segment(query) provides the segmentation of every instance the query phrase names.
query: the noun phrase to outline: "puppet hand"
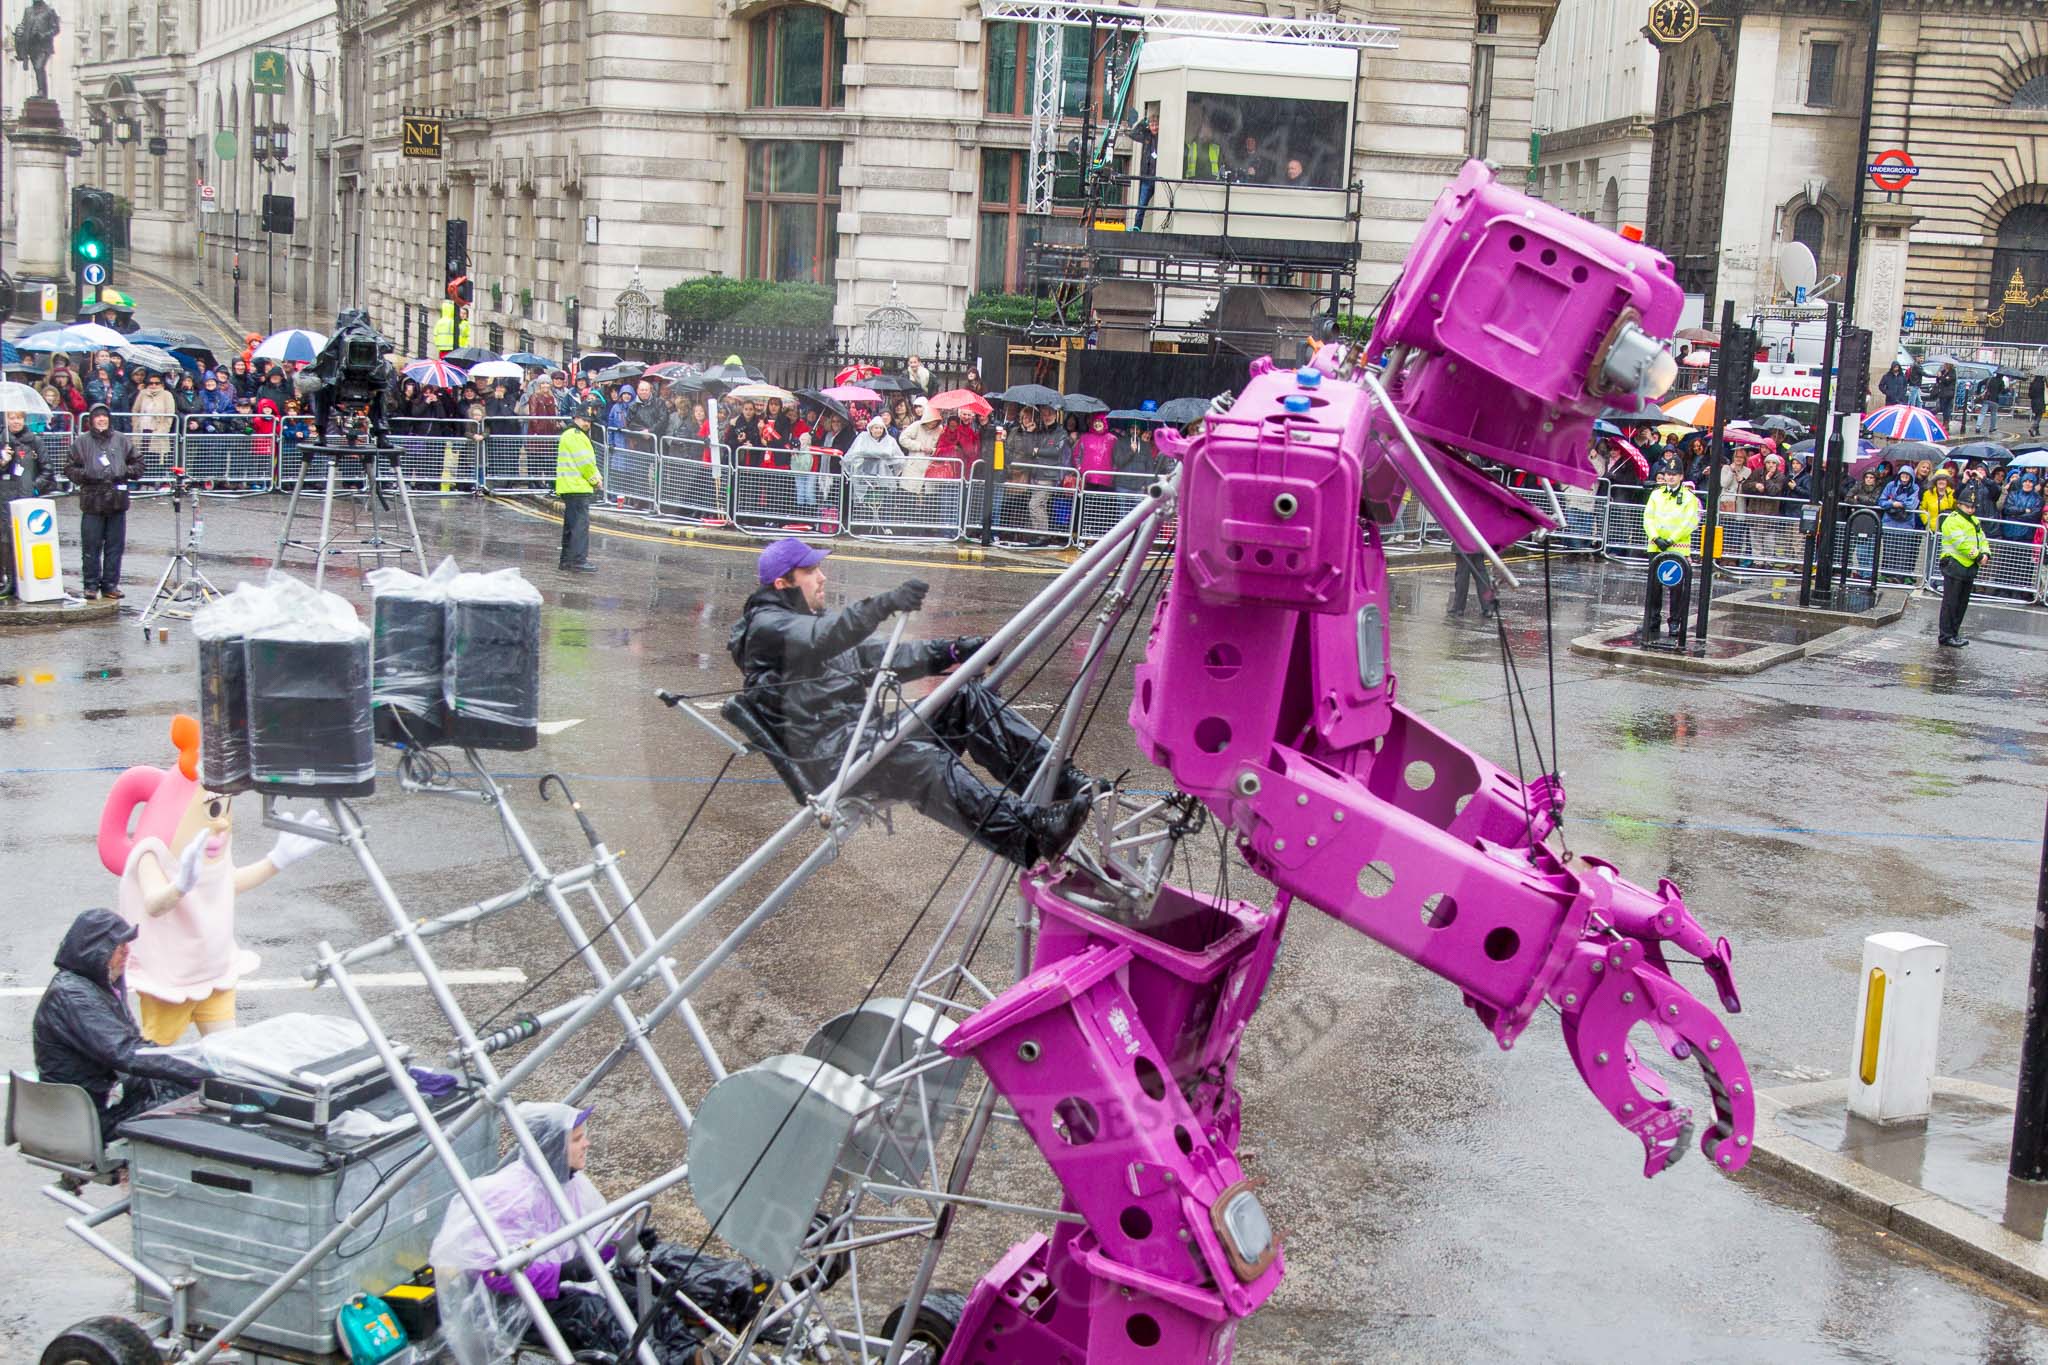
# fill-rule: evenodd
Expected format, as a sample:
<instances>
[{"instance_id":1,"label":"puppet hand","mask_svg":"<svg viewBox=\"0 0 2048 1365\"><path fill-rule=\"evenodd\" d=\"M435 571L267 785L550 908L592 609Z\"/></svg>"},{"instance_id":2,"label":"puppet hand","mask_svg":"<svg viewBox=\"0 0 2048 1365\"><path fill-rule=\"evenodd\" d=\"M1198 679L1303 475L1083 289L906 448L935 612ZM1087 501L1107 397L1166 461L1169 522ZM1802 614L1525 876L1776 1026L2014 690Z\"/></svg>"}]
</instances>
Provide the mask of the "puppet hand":
<instances>
[{"instance_id":1,"label":"puppet hand","mask_svg":"<svg viewBox=\"0 0 2048 1365\"><path fill-rule=\"evenodd\" d=\"M189 892L196 886L205 854L207 839L205 832L201 831L192 838L181 855L172 881L175 888L181 896Z\"/></svg>"},{"instance_id":2,"label":"puppet hand","mask_svg":"<svg viewBox=\"0 0 2048 1365\"><path fill-rule=\"evenodd\" d=\"M280 835L269 856L269 860L278 871L282 871L294 863L327 846L326 841L311 836L287 832ZM302 823L325 829L333 828L324 815L315 812L303 817Z\"/></svg>"}]
</instances>

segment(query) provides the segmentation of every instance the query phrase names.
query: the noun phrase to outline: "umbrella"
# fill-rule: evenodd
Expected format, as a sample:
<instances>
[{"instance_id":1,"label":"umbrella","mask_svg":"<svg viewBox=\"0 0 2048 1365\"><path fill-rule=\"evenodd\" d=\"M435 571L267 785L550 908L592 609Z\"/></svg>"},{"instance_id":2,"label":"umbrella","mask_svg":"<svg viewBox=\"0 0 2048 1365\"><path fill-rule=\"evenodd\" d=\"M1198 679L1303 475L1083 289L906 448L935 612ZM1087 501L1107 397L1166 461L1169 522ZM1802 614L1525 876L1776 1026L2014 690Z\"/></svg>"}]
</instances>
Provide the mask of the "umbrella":
<instances>
[{"instance_id":1,"label":"umbrella","mask_svg":"<svg viewBox=\"0 0 2048 1365\"><path fill-rule=\"evenodd\" d=\"M1156 415L1158 420L1177 426L1182 426L1207 416L1210 411L1210 399L1195 397L1184 397L1171 400L1159 406Z\"/></svg>"},{"instance_id":2,"label":"umbrella","mask_svg":"<svg viewBox=\"0 0 2048 1365\"><path fill-rule=\"evenodd\" d=\"M931 409L940 411L955 410L973 411L986 415L993 411L990 405L982 396L964 388L945 391L929 399Z\"/></svg>"},{"instance_id":3,"label":"umbrella","mask_svg":"<svg viewBox=\"0 0 2048 1365\"><path fill-rule=\"evenodd\" d=\"M795 391L797 399L849 421L853 420L852 415L843 404L824 392L812 389L799 389Z\"/></svg>"},{"instance_id":4,"label":"umbrella","mask_svg":"<svg viewBox=\"0 0 2048 1365\"><path fill-rule=\"evenodd\" d=\"M85 354L103 349L103 344L73 335L67 330L59 330L31 337L25 337L16 344L22 353L48 352L52 353Z\"/></svg>"},{"instance_id":5,"label":"umbrella","mask_svg":"<svg viewBox=\"0 0 2048 1365\"><path fill-rule=\"evenodd\" d=\"M1070 394L1064 396L1061 406L1067 413L1083 415L1108 412L1108 406L1100 400L1086 394Z\"/></svg>"},{"instance_id":6,"label":"umbrella","mask_svg":"<svg viewBox=\"0 0 2048 1365\"><path fill-rule=\"evenodd\" d=\"M865 380L882 373L881 366L869 363L856 363L837 372L834 376L834 385L841 386L860 383Z\"/></svg>"},{"instance_id":7,"label":"umbrella","mask_svg":"<svg viewBox=\"0 0 2048 1365\"><path fill-rule=\"evenodd\" d=\"M137 306L133 297L117 289L101 286L97 292L97 302L93 305L93 309L109 308L123 312L132 312Z\"/></svg>"},{"instance_id":8,"label":"umbrella","mask_svg":"<svg viewBox=\"0 0 2048 1365\"><path fill-rule=\"evenodd\" d=\"M1592 430L1597 435L1618 438L1623 435L1622 429L1608 421L1601 419L1594 422Z\"/></svg>"},{"instance_id":9,"label":"umbrella","mask_svg":"<svg viewBox=\"0 0 2048 1365\"><path fill-rule=\"evenodd\" d=\"M1695 327L1680 330L1673 339L1696 344L1719 345L1721 338L1719 333L1705 328Z\"/></svg>"},{"instance_id":10,"label":"umbrella","mask_svg":"<svg viewBox=\"0 0 2048 1365\"><path fill-rule=\"evenodd\" d=\"M833 387L820 391L824 397L847 403L851 402L880 403L882 398L880 393L870 388L856 384L838 384Z\"/></svg>"},{"instance_id":11,"label":"umbrella","mask_svg":"<svg viewBox=\"0 0 2048 1365\"><path fill-rule=\"evenodd\" d=\"M449 389L461 386L467 377L464 371L441 360L428 359L419 361L404 368L403 375L426 387Z\"/></svg>"},{"instance_id":12,"label":"umbrella","mask_svg":"<svg viewBox=\"0 0 2048 1365\"><path fill-rule=\"evenodd\" d=\"M864 377L859 382L864 386L879 392L915 393L919 388L903 376L883 373L875 373Z\"/></svg>"},{"instance_id":13,"label":"umbrella","mask_svg":"<svg viewBox=\"0 0 2048 1365\"><path fill-rule=\"evenodd\" d=\"M42 321L28 326L19 334L20 338L34 337L52 332L64 330L65 324L52 321Z\"/></svg>"},{"instance_id":14,"label":"umbrella","mask_svg":"<svg viewBox=\"0 0 2048 1365\"><path fill-rule=\"evenodd\" d=\"M78 323L64 329L64 335L76 337L90 342L92 346L114 348L128 343L128 336L104 325L93 323Z\"/></svg>"},{"instance_id":15,"label":"umbrella","mask_svg":"<svg viewBox=\"0 0 2048 1365\"><path fill-rule=\"evenodd\" d=\"M465 367L500 359L499 355L487 348L475 346L464 346L445 353L442 358L449 363Z\"/></svg>"},{"instance_id":16,"label":"umbrella","mask_svg":"<svg viewBox=\"0 0 2048 1365\"><path fill-rule=\"evenodd\" d=\"M670 379L678 379L695 373L695 366L688 362L680 360L671 360L657 363L648 367L645 373L650 376L658 376Z\"/></svg>"},{"instance_id":17,"label":"umbrella","mask_svg":"<svg viewBox=\"0 0 2048 1365\"><path fill-rule=\"evenodd\" d=\"M1763 447L1769 438L1759 433L1730 425L1724 433L1727 444L1759 448Z\"/></svg>"},{"instance_id":18,"label":"umbrella","mask_svg":"<svg viewBox=\"0 0 2048 1365\"><path fill-rule=\"evenodd\" d=\"M1120 422L1157 422L1161 420L1156 409L1118 409L1107 412L1108 420Z\"/></svg>"},{"instance_id":19,"label":"umbrella","mask_svg":"<svg viewBox=\"0 0 2048 1365\"><path fill-rule=\"evenodd\" d=\"M1790 448L1793 454L1812 455L1818 448L1818 439L1808 439L1795 444ZM1874 456L1880 451L1880 447L1875 443L1868 440L1859 440L1858 456Z\"/></svg>"},{"instance_id":20,"label":"umbrella","mask_svg":"<svg viewBox=\"0 0 2048 1365\"><path fill-rule=\"evenodd\" d=\"M590 377L593 383L614 383L629 379L637 379L646 373L647 368L644 364L634 361L625 361L600 371Z\"/></svg>"},{"instance_id":21,"label":"umbrella","mask_svg":"<svg viewBox=\"0 0 2048 1365\"><path fill-rule=\"evenodd\" d=\"M1927 442L1908 440L1894 443L1883 448L1883 456L1896 462L1900 461L1915 462L1925 459L1938 464L1946 459L1948 452L1942 447Z\"/></svg>"},{"instance_id":22,"label":"umbrella","mask_svg":"<svg viewBox=\"0 0 2048 1365\"><path fill-rule=\"evenodd\" d=\"M1782 414L1772 414L1750 424L1758 429L1766 432L1777 433L1781 432L1803 436L1810 428L1796 419Z\"/></svg>"},{"instance_id":23,"label":"umbrella","mask_svg":"<svg viewBox=\"0 0 2048 1365\"><path fill-rule=\"evenodd\" d=\"M0 382L0 412L19 412L32 416L48 417L52 415L48 404L32 386L13 382Z\"/></svg>"},{"instance_id":24,"label":"umbrella","mask_svg":"<svg viewBox=\"0 0 2048 1365\"><path fill-rule=\"evenodd\" d=\"M721 395L738 386L765 379L764 375L741 364L734 358L679 381L687 387L695 388L714 396Z\"/></svg>"},{"instance_id":25,"label":"umbrella","mask_svg":"<svg viewBox=\"0 0 2048 1365\"><path fill-rule=\"evenodd\" d=\"M263 359L290 362L311 363L328 341L324 334L306 329L287 329L265 338L252 353L252 359Z\"/></svg>"},{"instance_id":26,"label":"umbrella","mask_svg":"<svg viewBox=\"0 0 2048 1365\"><path fill-rule=\"evenodd\" d=\"M1711 427L1715 421L1715 397L1709 394L1690 394L1665 402L1662 411L1668 419L1697 427Z\"/></svg>"},{"instance_id":27,"label":"umbrella","mask_svg":"<svg viewBox=\"0 0 2048 1365\"><path fill-rule=\"evenodd\" d=\"M796 398L794 394L778 386L761 381L752 381L734 387L728 391L727 396L735 399L762 402L778 398L787 405L795 406Z\"/></svg>"},{"instance_id":28,"label":"umbrella","mask_svg":"<svg viewBox=\"0 0 2048 1365\"><path fill-rule=\"evenodd\" d=\"M1872 435L1891 440L1937 441L1946 438L1947 432L1941 421L1931 411L1903 404L1894 404L1882 408L1865 419L1864 430Z\"/></svg>"},{"instance_id":29,"label":"umbrella","mask_svg":"<svg viewBox=\"0 0 2048 1365\"><path fill-rule=\"evenodd\" d=\"M1666 420L1664 411L1649 399L1638 399L1636 405L1629 407L1608 407L1599 414L1600 418L1619 423L1639 423L1643 422L1660 423Z\"/></svg>"},{"instance_id":30,"label":"umbrella","mask_svg":"<svg viewBox=\"0 0 2048 1365\"><path fill-rule=\"evenodd\" d=\"M2038 449L2023 452L2013 460L2009 468L2014 469L2048 468L2048 449Z\"/></svg>"},{"instance_id":31,"label":"umbrella","mask_svg":"<svg viewBox=\"0 0 2048 1365\"><path fill-rule=\"evenodd\" d=\"M154 345L168 350L177 349L189 350L211 354L213 349L211 343L195 333L170 329L146 329L127 335L126 340L129 345Z\"/></svg>"},{"instance_id":32,"label":"umbrella","mask_svg":"<svg viewBox=\"0 0 2048 1365\"><path fill-rule=\"evenodd\" d=\"M2014 450L2002 444L1981 441L1966 443L1950 448L1947 453L1949 459L1965 462L1979 461L1992 462L2005 462L2014 458Z\"/></svg>"},{"instance_id":33,"label":"umbrella","mask_svg":"<svg viewBox=\"0 0 2048 1365\"><path fill-rule=\"evenodd\" d=\"M526 372L519 365L509 360L488 360L474 366L469 372L471 378L484 379L495 379L502 378L514 381L523 381Z\"/></svg>"},{"instance_id":34,"label":"umbrella","mask_svg":"<svg viewBox=\"0 0 2048 1365\"><path fill-rule=\"evenodd\" d=\"M988 397L1016 404L1043 407L1060 408L1063 396L1057 391L1046 386L1033 383L1027 383L1014 386L1003 392Z\"/></svg>"},{"instance_id":35,"label":"umbrella","mask_svg":"<svg viewBox=\"0 0 2048 1365\"><path fill-rule=\"evenodd\" d=\"M161 374L171 374L181 371L184 367L178 358L156 346L124 346L120 353L131 367Z\"/></svg>"}]
</instances>

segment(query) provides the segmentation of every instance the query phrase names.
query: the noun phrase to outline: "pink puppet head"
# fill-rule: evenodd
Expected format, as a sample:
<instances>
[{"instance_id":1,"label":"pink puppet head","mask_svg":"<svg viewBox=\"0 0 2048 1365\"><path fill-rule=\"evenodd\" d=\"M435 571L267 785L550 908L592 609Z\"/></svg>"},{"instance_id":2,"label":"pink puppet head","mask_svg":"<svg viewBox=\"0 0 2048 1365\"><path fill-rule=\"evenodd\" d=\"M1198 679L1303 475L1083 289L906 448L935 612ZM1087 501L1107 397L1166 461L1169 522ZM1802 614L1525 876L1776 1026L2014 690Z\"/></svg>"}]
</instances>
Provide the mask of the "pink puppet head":
<instances>
[{"instance_id":1,"label":"pink puppet head","mask_svg":"<svg viewBox=\"0 0 2048 1365\"><path fill-rule=\"evenodd\" d=\"M195 833L206 829L210 840L209 861L225 855L231 826L228 798L207 792L198 781L200 728L194 717L179 714L171 721L170 738L178 753L177 764L169 771L147 766L131 767L118 777L102 810L97 846L103 865L117 877L123 874L136 843L145 838L158 838L174 856Z\"/></svg>"}]
</instances>

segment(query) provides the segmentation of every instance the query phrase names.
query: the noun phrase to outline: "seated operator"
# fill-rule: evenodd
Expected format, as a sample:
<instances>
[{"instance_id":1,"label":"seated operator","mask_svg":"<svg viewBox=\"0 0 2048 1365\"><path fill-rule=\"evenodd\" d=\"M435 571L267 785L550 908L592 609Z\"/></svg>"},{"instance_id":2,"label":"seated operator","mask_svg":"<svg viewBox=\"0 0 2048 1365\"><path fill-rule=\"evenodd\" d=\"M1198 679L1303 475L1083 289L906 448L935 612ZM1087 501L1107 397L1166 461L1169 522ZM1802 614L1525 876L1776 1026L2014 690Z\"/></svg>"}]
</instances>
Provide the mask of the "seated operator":
<instances>
[{"instance_id":1,"label":"seated operator","mask_svg":"<svg viewBox=\"0 0 2048 1365\"><path fill-rule=\"evenodd\" d=\"M929 587L917 579L834 612L823 611L827 578L821 564L830 552L790 537L767 546L758 559L759 589L747 600L727 645L746 679L746 701L764 717L814 788L832 781L860 715L884 646L863 643L893 612L919 610ZM906 736L856 788L857 792L906 798L925 814L1023 867L1062 853L1084 824L1094 797L1093 779L1067 764L1047 805L1027 804L1016 795L1028 782L1050 747L1043 733L1013 713L998 695L978 683L968 683L921 729ZM900 642L890 667L905 681L947 672L986 643L980 636L944 641ZM1001 782L992 788L966 767L963 753L989 769Z\"/></svg>"},{"instance_id":2,"label":"seated operator","mask_svg":"<svg viewBox=\"0 0 2048 1365\"><path fill-rule=\"evenodd\" d=\"M208 1073L151 1047L128 1012L124 978L132 942L140 931L112 909L96 908L80 913L67 931L54 960L57 970L35 1013L32 1027L35 1064L41 1081L77 1085L88 1092L99 1113L102 1141L112 1141L121 1122L186 1094L202 1083Z\"/></svg>"}]
</instances>

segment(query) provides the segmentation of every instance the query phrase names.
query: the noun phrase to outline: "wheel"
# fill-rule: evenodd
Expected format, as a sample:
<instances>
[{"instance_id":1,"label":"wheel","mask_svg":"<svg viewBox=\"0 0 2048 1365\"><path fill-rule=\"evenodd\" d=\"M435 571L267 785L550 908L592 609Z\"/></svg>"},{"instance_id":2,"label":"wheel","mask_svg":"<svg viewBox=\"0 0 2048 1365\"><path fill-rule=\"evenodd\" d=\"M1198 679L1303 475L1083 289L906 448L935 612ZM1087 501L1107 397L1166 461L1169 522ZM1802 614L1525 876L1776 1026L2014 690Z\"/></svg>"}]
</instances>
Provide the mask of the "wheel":
<instances>
[{"instance_id":1,"label":"wheel","mask_svg":"<svg viewBox=\"0 0 2048 1365\"><path fill-rule=\"evenodd\" d=\"M72 1326L53 1340L40 1356L40 1365L161 1365L161 1359L148 1333L133 1321L117 1316L102 1316L85 1320Z\"/></svg>"},{"instance_id":2,"label":"wheel","mask_svg":"<svg viewBox=\"0 0 2048 1365\"><path fill-rule=\"evenodd\" d=\"M931 1348L930 1356L934 1361L944 1352L958 1328L967 1304L967 1295L948 1291L931 1291L926 1294L916 1313L915 1323L908 1341L910 1345L922 1344ZM880 1334L885 1338L893 1339L907 1305L899 1305L889 1315Z\"/></svg>"}]
</instances>

